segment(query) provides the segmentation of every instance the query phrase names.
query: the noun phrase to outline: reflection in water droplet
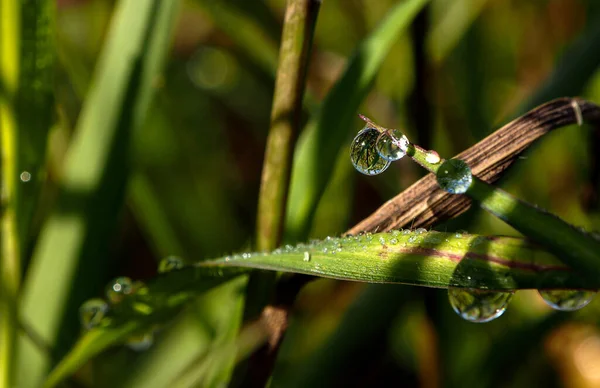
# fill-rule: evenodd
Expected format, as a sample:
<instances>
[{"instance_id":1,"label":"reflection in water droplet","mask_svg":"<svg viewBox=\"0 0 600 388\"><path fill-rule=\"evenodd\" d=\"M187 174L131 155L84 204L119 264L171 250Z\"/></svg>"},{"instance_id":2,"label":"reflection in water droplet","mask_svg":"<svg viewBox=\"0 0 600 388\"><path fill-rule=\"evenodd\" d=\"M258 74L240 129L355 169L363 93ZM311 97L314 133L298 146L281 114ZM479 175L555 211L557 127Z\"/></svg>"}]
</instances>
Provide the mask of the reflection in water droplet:
<instances>
[{"instance_id":1,"label":"reflection in water droplet","mask_svg":"<svg viewBox=\"0 0 600 388\"><path fill-rule=\"evenodd\" d=\"M304 253L303 260L304 262L308 262L312 259L311 258L310 252L306 251Z\"/></svg>"},{"instance_id":2,"label":"reflection in water droplet","mask_svg":"<svg viewBox=\"0 0 600 388\"><path fill-rule=\"evenodd\" d=\"M472 183L472 175L471 170L467 164L463 161L458 159L448 159L439 168L436 174L437 184L445 191L452 194L462 194L466 192Z\"/></svg>"},{"instance_id":3,"label":"reflection in water droplet","mask_svg":"<svg viewBox=\"0 0 600 388\"><path fill-rule=\"evenodd\" d=\"M392 129L381 134L376 141L376 147L377 151L382 158L389 161L395 161L401 159L406 154L409 144L410 144L408 139L400 130Z\"/></svg>"},{"instance_id":4,"label":"reflection in water droplet","mask_svg":"<svg viewBox=\"0 0 600 388\"><path fill-rule=\"evenodd\" d=\"M25 183L30 181L31 179L31 174L27 171L23 171L20 175L20 180Z\"/></svg>"},{"instance_id":5,"label":"reflection in water droplet","mask_svg":"<svg viewBox=\"0 0 600 388\"><path fill-rule=\"evenodd\" d=\"M454 288L450 287L448 290L449 301L454 311L465 320L479 323L488 322L499 317L504 313L514 292L503 292L485 291L472 289Z\"/></svg>"},{"instance_id":6,"label":"reflection in water droplet","mask_svg":"<svg viewBox=\"0 0 600 388\"><path fill-rule=\"evenodd\" d=\"M99 325L102 320L105 316L109 309L108 304L103 300L98 298L94 298L89 300L85 302L80 306L79 311L80 322L83 328L88 330Z\"/></svg>"},{"instance_id":7,"label":"reflection in water droplet","mask_svg":"<svg viewBox=\"0 0 600 388\"><path fill-rule=\"evenodd\" d=\"M169 272L173 270L178 270L183 268L184 267L184 263L182 259L176 256L168 256L160 261L158 269L159 274L160 273L164 273Z\"/></svg>"},{"instance_id":8,"label":"reflection in water droplet","mask_svg":"<svg viewBox=\"0 0 600 388\"><path fill-rule=\"evenodd\" d=\"M390 161L383 159L375 149L375 144L380 133L377 129L370 127L366 127L359 132L352 142L350 149L350 155L352 163L356 170L366 175L376 175L381 173L389 167Z\"/></svg>"},{"instance_id":9,"label":"reflection in water droplet","mask_svg":"<svg viewBox=\"0 0 600 388\"><path fill-rule=\"evenodd\" d=\"M147 333L145 334L129 338L126 343L126 346L135 351L145 351L149 349L152 345L154 341L154 337L153 333Z\"/></svg>"},{"instance_id":10,"label":"reflection in water droplet","mask_svg":"<svg viewBox=\"0 0 600 388\"><path fill-rule=\"evenodd\" d=\"M435 164L439 163L441 159L440 158L439 154L435 151L431 150L426 153L426 160L428 163Z\"/></svg>"},{"instance_id":11,"label":"reflection in water droplet","mask_svg":"<svg viewBox=\"0 0 600 388\"><path fill-rule=\"evenodd\" d=\"M539 293L547 304L554 309L564 311L574 311L582 308L589 304L596 294L596 291L584 290L539 290Z\"/></svg>"},{"instance_id":12,"label":"reflection in water droplet","mask_svg":"<svg viewBox=\"0 0 600 388\"><path fill-rule=\"evenodd\" d=\"M131 294L133 291L133 283L131 279L127 277L118 277L108 284L106 291L106 296L108 300L111 304L119 303L125 296Z\"/></svg>"}]
</instances>

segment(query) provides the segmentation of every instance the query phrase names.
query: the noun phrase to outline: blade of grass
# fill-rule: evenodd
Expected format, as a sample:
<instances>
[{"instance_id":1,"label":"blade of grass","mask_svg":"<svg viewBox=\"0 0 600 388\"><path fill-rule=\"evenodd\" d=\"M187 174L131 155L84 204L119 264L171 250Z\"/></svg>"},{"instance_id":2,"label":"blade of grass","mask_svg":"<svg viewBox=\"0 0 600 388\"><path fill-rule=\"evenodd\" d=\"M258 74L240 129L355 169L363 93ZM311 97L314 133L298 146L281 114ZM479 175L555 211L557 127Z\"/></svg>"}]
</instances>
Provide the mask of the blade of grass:
<instances>
[{"instance_id":1,"label":"blade of grass","mask_svg":"<svg viewBox=\"0 0 600 388\"><path fill-rule=\"evenodd\" d=\"M292 171L292 178L286 215L285 232L285 241L299 241L306 238L318 202L331 175L336 158L348 134L347 130L359 105L368 92L375 77L392 44L406 28L428 0L408 0L400 3L390 10L386 18L360 45L348 63L346 69L327 96L317 116L308 125L297 144Z\"/></svg>"},{"instance_id":2,"label":"blade of grass","mask_svg":"<svg viewBox=\"0 0 600 388\"><path fill-rule=\"evenodd\" d=\"M2 209L0 271L0 287L2 291L0 297L0 386L13 386L15 340L17 331L17 311L16 300L22 275L21 271L31 235L31 222L43 178L42 167L44 162L47 134L51 125L53 108L53 33L54 3L48 0L33 2L19 2L2 0L0 4L0 81L2 87L0 98L0 115L2 167Z\"/></svg>"},{"instance_id":3,"label":"blade of grass","mask_svg":"<svg viewBox=\"0 0 600 388\"><path fill-rule=\"evenodd\" d=\"M526 236L543 245L548 250L557 254L571 266L593 279L600 279L600 268L598 264L600 257L600 240L595 238L567 223L556 216L515 198L506 192L487 183L473 175L471 184L465 194L479 202L482 208L509 224ZM432 173L435 174L442 165L444 160L437 163L430 163L427 159L427 152L416 145L410 145L407 153L413 160ZM581 112L576 109L577 121L581 120Z\"/></svg>"},{"instance_id":4,"label":"blade of grass","mask_svg":"<svg viewBox=\"0 0 600 388\"><path fill-rule=\"evenodd\" d=\"M60 195L56 209L42 229L24 288L22 317L25 323L52 348L54 357L60 356L73 340L78 305L98 287L105 266L103 262L122 203L127 173L127 161L130 133L141 124L153 92L153 82L160 68L171 30L170 23L160 23L161 18L172 18L179 2L123 0L117 6L105 47L102 53L91 89L79 119L75 135L66 157L66 166L60 184ZM20 342L19 381L22 386L38 386L53 361L36 350L25 338Z\"/></svg>"}]
</instances>

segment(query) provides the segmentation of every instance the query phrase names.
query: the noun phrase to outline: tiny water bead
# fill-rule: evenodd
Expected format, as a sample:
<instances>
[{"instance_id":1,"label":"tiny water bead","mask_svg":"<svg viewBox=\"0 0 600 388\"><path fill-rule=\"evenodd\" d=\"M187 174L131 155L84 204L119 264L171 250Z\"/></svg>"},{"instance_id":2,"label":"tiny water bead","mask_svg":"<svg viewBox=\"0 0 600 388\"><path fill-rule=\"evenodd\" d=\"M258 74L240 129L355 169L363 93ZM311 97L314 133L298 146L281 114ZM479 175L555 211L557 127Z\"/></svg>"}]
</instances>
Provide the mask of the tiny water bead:
<instances>
[{"instance_id":1,"label":"tiny water bead","mask_svg":"<svg viewBox=\"0 0 600 388\"><path fill-rule=\"evenodd\" d=\"M126 343L126 346L132 350L137 351L146 351L151 347L154 342L154 336L152 332L147 333L129 338Z\"/></svg>"},{"instance_id":2,"label":"tiny water bead","mask_svg":"<svg viewBox=\"0 0 600 388\"><path fill-rule=\"evenodd\" d=\"M87 301L82 304L79 309L80 322L83 328L87 330L91 329L99 325L102 320L106 315L109 309L109 305L103 300L98 298L94 298Z\"/></svg>"},{"instance_id":3,"label":"tiny water bead","mask_svg":"<svg viewBox=\"0 0 600 388\"><path fill-rule=\"evenodd\" d=\"M183 268L184 267L184 263L182 259L176 256L168 256L160 261L158 269L159 274L160 273L166 273L174 270L178 270Z\"/></svg>"},{"instance_id":4,"label":"tiny water bead","mask_svg":"<svg viewBox=\"0 0 600 388\"><path fill-rule=\"evenodd\" d=\"M132 280L127 277L118 277L108 284L106 291L106 296L109 302L113 304L118 303L126 296L132 293L134 289Z\"/></svg>"},{"instance_id":5,"label":"tiny water bead","mask_svg":"<svg viewBox=\"0 0 600 388\"><path fill-rule=\"evenodd\" d=\"M471 185L473 179L470 167L463 161L459 159L448 159L437 169L436 177L438 185L445 191L452 194L462 194L466 192Z\"/></svg>"},{"instance_id":6,"label":"tiny water bead","mask_svg":"<svg viewBox=\"0 0 600 388\"><path fill-rule=\"evenodd\" d=\"M514 292L499 292L470 289L454 288L450 287L448 290L449 301L454 311L465 320L472 322L481 323L488 322L499 317L504 313Z\"/></svg>"},{"instance_id":7,"label":"tiny water bead","mask_svg":"<svg viewBox=\"0 0 600 388\"><path fill-rule=\"evenodd\" d=\"M431 150L426 152L426 160L428 163L435 164L439 163L441 160L440 156L439 155L436 151Z\"/></svg>"},{"instance_id":8,"label":"tiny water bead","mask_svg":"<svg viewBox=\"0 0 600 388\"><path fill-rule=\"evenodd\" d=\"M306 251L304 252L303 261L306 262L310 262L311 258L311 256L310 252Z\"/></svg>"},{"instance_id":9,"label":"tiny water bead","mask_svg":"<svg viewBox=\"0 0 600 388\"><path fill-rule=\"evenodd\" d=\"M376 142L376 148L378 153L382 158L391 162L399 160L406 155L409 144L410 144L408 139L400 130L394 129L390 129L380 134Z\"/></svg>"},{"instance_id":10,"label":"tiny water bead","mask_svg":"<svg viewBox=\"0 0 600 388\"><path fill-rule=\"evenodd\" d=\"M358 133L351 144L350 151L350 155L352 163L356 170L366 175L376 175L381 173L389 167L390 161L382 158L374 147L380 134L380 132L375 128L367 126Z\"/></svg>"},{"instance_id":11,"label":"tiny water bead","mask_svg":"<svg viewBox=\"0 0 600 388\"><path fill-rule=\"evenodd\" d=\"M23 171L20 175L20 180L25 183L30 181L31 179L31 173L27 171Z\"/></svg>"},{"instance_id":12,"label":"tiny water bead","mask_svg":"<svg viewBox=\"0 0 600 388\"><path fill-rule=\"evenodd\" d=\"M584 290L539 290L539 293L545 302L554 309L562 311L574 311L582 308L589 304L596 294L596 291Z\"/></svg>"}]
</instances>

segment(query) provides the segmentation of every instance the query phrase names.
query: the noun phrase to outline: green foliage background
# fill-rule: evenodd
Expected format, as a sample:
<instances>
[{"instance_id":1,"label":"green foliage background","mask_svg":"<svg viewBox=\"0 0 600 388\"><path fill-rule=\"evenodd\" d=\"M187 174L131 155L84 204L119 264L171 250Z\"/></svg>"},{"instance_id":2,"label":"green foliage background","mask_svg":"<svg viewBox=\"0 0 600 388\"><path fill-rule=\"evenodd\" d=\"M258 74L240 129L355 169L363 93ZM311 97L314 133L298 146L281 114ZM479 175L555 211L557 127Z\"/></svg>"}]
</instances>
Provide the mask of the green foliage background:
<instances>
[{"instance_id":1,"label":"green foliage background","mask_svg":"<svg viewBox=\"0 0 600 388\"><path fill-rule=\"evenodd\" d=\"M105 285L116 275L142 280L154 277L159 259L173 254L190 263L252 249L255 237L259 186L269 120L285 1L206 0L156 1L64 0L50 1L2 0L2 104L3 190L9 190L2 208L17 209L3 214L2 241L13 235L5 223L17 214L21 266L13 277L3 241L1 329L12 328L19 333L14 357L0 358L1 370L12 370L19 387L37 386L80 337L76 308L88 298L102 296ZM292 176L286 242L341 234L424 174L413 162L401 160L380 176L367 178L354 171L348 159L348 143L361 127L355 108L386 126L403 128L410 139L449 158L537 104L559 96L576 95L600 102L600 4L593 0L492 1L488 0L413 1L416 18L398 14L411 25L373 38L377 26L403 1L323 0L318 18L308 76L303 118L308 130L301 135ZM445 290L383 285L374 286L323 279L310 283L300 294L271 378L271 386L421 386L426 387L597 386L600 361L599 300L575 314L553 313L533 291L518 292L504 317L481 326L462 321L449 307ZM157 387L221 386L230 380L237 358L244 358L263 342L262 333L241 325L246 281L239 277L200 296L162 328L152 348L142 353L118 346L84 364L65 386ZM547 209L575 225L600 231L598 203L599 140L588 128L571 126L546 137L512 168L500 185L516 196ZM475 208L458 218L435 228L443 232L464 229L480 234L519 235L513 229ZM353 78L332 89L359 46L367 56ZM309 136L319 138L322 155L300 150ZM5 323L14 301L18 304L20 323ZM14 167L7 164L5 149L21 150ZM11 74L11 63L19 63L18 83ZM8 44L16 33L20 45L13 52ZM33 174L26 184L18 177L23 170ZM37 342L23 334L29 330L42 338ZM6 134L12 127L17 136L14 145ZM14 282L21 283L17 297L11 294ZM371 69L375 79L363 78Z\"/></svg>"}]
</instances>

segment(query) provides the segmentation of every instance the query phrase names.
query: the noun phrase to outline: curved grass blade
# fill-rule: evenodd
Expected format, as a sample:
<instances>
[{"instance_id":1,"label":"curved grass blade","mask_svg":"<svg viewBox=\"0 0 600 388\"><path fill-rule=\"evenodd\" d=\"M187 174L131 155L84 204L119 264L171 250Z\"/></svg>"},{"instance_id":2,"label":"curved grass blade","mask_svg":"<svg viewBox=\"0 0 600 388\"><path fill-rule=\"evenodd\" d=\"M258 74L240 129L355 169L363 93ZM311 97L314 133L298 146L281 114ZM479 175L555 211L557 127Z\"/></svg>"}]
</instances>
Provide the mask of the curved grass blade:
<instances>
[{"instance_id":1,"label":"curved grass blade","mask_svg":"<svg viewBox=\"0 0 600 388\"><path fill-rule=\"evenodd\" d=\"M126 298L111 314L105 325L87 333L55 369L46 383L51 387L77 370L84 362L110 346L121 343L134 333L143 332L156 324L166 322L189 301L208 289L254 269L306 274L343 280L376 283L407 284L435 287L457 287L508 290L529 288L540 289L572 288L594 289L600 287L600 281L586 279L560 262L544 250L520 238L506 237L488 237L473 235L421 231L417 230L335 238L276 249L269 253L247 253L206 261L161 275L152 281L144 290Z\"/></svg>"},{"instance_id":2,"label":"curved grass blade","mask_svg":"<svg viewBox=\"0 0 600 388\"><path fill-rule=\"evenodd\" d=\"M409 0L400 3L390 10L386 18L370 36L364 40L355 52L342 76L328 94L317 116L308 125L297 144L292 171L292 176L286 216L285 231L287 241L299 241L305 239L319 200L332 173L337 155L346 138L357 108L368 92L382 63L393 44L427 2L427 0Z\"/></svg>"},{"instance_id":3,"label":"curved grass blade","mask_svg":"<svg viewBox=\"0 0 600 388\"><path fill-rule=\"evenodd\" d=\"M164 2L157 0L122 0L117 6L107 40L101 56L88 98L80 116L75 135L66 157L65 168L60 184L60 194L56 208L41 231L24 288L22 303L22 319L53 351L53 356L60 356L74 339L77 309L83 300L100 286L105 265L106 253L121 208L126 182L130 132L141 124L154 90L153 82L160 69L171 31L171 22L179 1ZM39 352L32 343L25 338L19 343L19 384L23 386L39 386L52 363L48 356Z\"/></svg>"}]
</instances>

